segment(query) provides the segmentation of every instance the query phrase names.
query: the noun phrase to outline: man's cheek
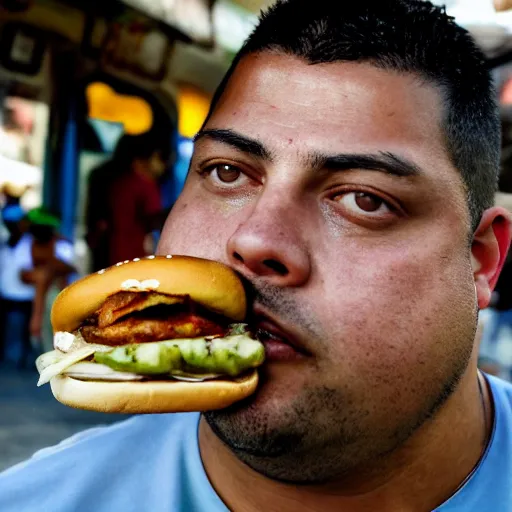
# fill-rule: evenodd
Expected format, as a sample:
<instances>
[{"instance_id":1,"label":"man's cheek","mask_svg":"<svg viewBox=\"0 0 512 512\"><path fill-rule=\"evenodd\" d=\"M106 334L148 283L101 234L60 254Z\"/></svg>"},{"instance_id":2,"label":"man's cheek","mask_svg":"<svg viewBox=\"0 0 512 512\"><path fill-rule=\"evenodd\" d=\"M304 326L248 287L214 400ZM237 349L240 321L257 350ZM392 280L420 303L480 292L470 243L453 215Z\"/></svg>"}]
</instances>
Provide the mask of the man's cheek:
<instances>
[{"instance_id":1,"label":"man's cheek","mask_svg":"<svg viewBox=\"0 0 512 512\"><path fill-rule=\"evenodd\" d=\"M382 255L371 262L360 261L357 268L347 268L343 274L330 279L323 279L325 285L320 296L330 297L320 315L335 328L333 333L343 346L342 350L348 350L362 352L370 357L382 353L396 353L411 347L407 346L418 336L417 325L420 317L426 320L437 312L442 294L436 275L435 266L432 260L391 258L387 259Z\"/></svg>"},{"instance_id":2,"label":"man's cheek","mask_svg":"<svg viewBox=\"0 0 512 512\"><path fill-rule=\"evenodd\" d=\"M196 205L192 207L186 202L176 203L176 205L166 222L158 250L159 253L183 254L210 259L221 259L225 253L225 249L229 235L226 231L226 225L217 223L215 214L207 208L201 208Z\"/></svg>"}]
</instances>

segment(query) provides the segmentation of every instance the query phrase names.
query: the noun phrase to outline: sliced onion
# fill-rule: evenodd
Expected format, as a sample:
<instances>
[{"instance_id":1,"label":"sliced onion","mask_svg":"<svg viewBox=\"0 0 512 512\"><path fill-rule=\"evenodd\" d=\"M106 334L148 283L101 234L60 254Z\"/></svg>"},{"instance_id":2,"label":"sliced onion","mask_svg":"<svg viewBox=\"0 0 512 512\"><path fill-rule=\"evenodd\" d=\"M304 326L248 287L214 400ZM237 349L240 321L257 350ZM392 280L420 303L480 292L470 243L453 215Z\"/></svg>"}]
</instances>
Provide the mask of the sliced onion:
<instances>
[{"instance_id":1,"label":"sliced onion","mask_svg":"<svg viewBox=\"0 0 512 512\"><path fill-rule=\"evenodd\" d=\"M147 376L128 372L120 372L112 369L106 365L92 362L79 362L67 368L62 373L68 376L81 380L124 381L129 381L142 380L148 378ZM196 375L183 372L178 375L171 375L170 377L176 380L191 382L199 382L220 377L220 375L214 374L208 374Z\"/></svg>"},{"instance_id":2,"label":"sliced onion","mask_svg":"<svg viewBox=\"0 0 512 512\"><path fill-rule=\"evenodd\" d=\"M214 379L221 377L221 374L193 374L185 372L173 372L171 376L173 379L188 382L201 382Z\"/></svg>"},{"instance_id":3,"label":"sliced onion","mask_svg":"<svg viewBox=\"0 0 512 512\"><path fill-rule=\"evenodd\" d=\"M175 380L187 382L202 382L206 380L206 379L191 377L186 377L174 375L172 375L172 378Z\"/></svg>"},{"instance_id":4,"label":"sliced onion","mask_svg":"<svg viewBox=\"0 0 512 512\"><path fill-rule=\"evenodd\" d=\"M42 354L37 358L35 362L37 370L41 374L43 370L52 365L60 361L66 355L58 350L54 350L49 352Z\"/></svg>"},{"instance_id":5,"label":"sliced onion","mask_svg":"<svg viewBox=\"0 0 512 512\"><path fill-rule=\"evenodd\" d=\"M55 376L61 373L69 367L78 362L83 360L92 355L97 351L94 347L84 347L70 353L61 355L62 356L57 362L46 367L41 371L39 380L37 385L41 386L47 383Z\"/></svg>"},{"instance_id":6,"label":"sliced onion","mask_svg":"<svg viewBox=\"0 0 512 512\"><path fill-rule=\"evenodd\" d=\"M144 376L133 373L125 372L120 372L112 369L106 365L90 362L79 362L69 367L62 373L68 376L81 380L106 381L135 381L144 379Z\"/></svg>"}]
</instances>

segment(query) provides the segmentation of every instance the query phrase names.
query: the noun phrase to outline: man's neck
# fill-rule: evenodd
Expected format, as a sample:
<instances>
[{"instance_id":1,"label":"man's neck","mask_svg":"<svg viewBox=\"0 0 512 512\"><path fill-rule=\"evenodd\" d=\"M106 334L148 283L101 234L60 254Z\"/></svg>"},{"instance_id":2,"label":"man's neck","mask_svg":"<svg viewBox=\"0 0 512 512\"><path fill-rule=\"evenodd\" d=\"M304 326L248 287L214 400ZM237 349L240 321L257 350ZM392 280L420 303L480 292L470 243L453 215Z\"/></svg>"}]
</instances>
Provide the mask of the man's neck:
<instances>
[{"instance_id":1,"label":"man's neck","mask_svg":"<svg viewBox=\"0 0 512 512\"><path fill-rule=\"evenodd\" d=\"M352 512L363 512L430 511L444 502L459 488L478 463L485 449L492 422L492 407L487 385L483 382L485 408L483 405L474 366L463 378L458 388L435 417L422 427L399 449L373 467L354 472L352 476L336 481L324 486L295 486L274 481L255 472L238 460L234 455L218 438L202 418L199 431L199 442L204 467L215 490L231 510L247 512L264 510L285 512L320 511L324 512L345 510Z\"/></svg>"}]
</instances>

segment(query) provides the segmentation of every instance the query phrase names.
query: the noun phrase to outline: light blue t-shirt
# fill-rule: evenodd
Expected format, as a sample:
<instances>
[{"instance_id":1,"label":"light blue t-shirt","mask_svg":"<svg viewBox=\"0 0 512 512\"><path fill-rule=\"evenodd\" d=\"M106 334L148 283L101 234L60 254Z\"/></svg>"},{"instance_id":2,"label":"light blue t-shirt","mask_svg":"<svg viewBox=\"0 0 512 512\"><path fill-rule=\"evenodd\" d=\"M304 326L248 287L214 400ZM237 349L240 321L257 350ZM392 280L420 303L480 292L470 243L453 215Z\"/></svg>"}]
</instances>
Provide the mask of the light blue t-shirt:
<instances>
[{"instance_id":1,"label":"light blue t-shirt","mask_svg":"<svg viewBox=\"0 0 512 512\"><path fill-rule=\"evenodd\" d=\"M30 459L0 474L0 512L146 512L227 512L226 508L211 486L202 465L197 440L199 414L137 416L111 426L94 428L76 435L54 447L39 451ZM502 381L489 377L496 410L493 434L487 452L468 482L436 512L512 512L512 386Z\"/></svg>"}]
</instances>

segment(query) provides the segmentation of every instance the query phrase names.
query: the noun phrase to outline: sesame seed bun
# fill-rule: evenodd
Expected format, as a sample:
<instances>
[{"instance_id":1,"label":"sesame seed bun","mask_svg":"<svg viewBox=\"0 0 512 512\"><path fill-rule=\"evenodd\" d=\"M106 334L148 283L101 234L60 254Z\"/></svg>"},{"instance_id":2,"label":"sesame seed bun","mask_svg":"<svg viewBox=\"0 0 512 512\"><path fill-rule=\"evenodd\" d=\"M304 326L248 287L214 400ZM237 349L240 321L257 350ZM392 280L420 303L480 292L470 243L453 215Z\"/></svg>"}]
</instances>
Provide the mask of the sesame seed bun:
<instances>
[{"instance_id":1,"label":"sesame seed bun","mask_svg":"<svg viewBox=\"0 0 512 512\"><path fill-rule=\"evenodd\" d=\"M84 320L97 311L109 296L120 291L152 291L172 295L188 295L192 300L210 310L234 321L242 321L246 313L246 297L244 287L235 272L226 265L213 261L184 256L151 256L147 258L124 262L80 279L62 291L55 300L51 314L51 320L54 332L62 331L72 332L78 328Z\"/></svg>"}]
</instances>

